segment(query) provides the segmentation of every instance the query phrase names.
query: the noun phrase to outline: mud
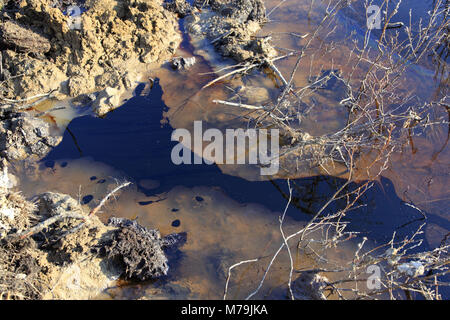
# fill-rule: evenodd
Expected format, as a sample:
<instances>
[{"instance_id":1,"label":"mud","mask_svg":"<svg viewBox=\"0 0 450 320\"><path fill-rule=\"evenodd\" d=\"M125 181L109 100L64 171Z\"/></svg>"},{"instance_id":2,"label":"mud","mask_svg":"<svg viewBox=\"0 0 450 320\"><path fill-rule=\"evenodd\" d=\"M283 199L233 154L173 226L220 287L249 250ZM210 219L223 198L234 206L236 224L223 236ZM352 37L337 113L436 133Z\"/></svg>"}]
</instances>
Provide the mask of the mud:
<instances>
[{"instance_id":1,"label":"mud","mask_svg":"<svg viewBox=\"0 0 450 320\"><path fill-rule=\"evenodd\" d=\"M220 53L223 57L230 57L238 62L253 61L261 61L268 58L272 58L276 55L276 51L270 43L270 37L255 38L256 32L261 29L262 25L266 20L264 3L260 0L213 0L202 6L200 10L193 10L191 15L185 18L185 27L194 42L199 42L203 43L197 47L203 47L214 46L215 50Z\"/></svg>"},{"instance_id":2,"label":"mud","mask_svg":"<svg viewBox=\"0 0 450 320\"><path fill-rule=\"evenodd\" d=\"M94 109L100 116L121 105L120 95L136 86L135 82L140 80L141 72L148 68L150 63L159 63L171 56L181 41L176 15L164 9L160 1L156 0L88 0L85 4L86 9L76 21L64 14L60 8L53 7L52 0L25 0L10 7L2 24L3 32L2 38L7 50L3 52L4 73L5 81L2 90L3 96L10 99L27 98L54 91L56 99L77 98L84 95L95 93ZM39 52L30 54L30 50ZM15 51L9 48L21 49Z\"/></svg>"},{"instance_id":3,"label":"mud","mask_svg":"<svg viewBox=\"0 0 450 320\"><path fill-rule=\"evenodd\" d=\"M126 279L142 280L142 281L167 275L169 269L168 260L163 250L164 246L168 247L176 244L178 236L170 235L166 240L162 239L158 230L150 229L140 226L137 222L126 219L116 218L110 218L107 225L118 228L105 243L101 243L100 255L118 262L125 271L124 274Z\"/></svg>"}]
</instances>

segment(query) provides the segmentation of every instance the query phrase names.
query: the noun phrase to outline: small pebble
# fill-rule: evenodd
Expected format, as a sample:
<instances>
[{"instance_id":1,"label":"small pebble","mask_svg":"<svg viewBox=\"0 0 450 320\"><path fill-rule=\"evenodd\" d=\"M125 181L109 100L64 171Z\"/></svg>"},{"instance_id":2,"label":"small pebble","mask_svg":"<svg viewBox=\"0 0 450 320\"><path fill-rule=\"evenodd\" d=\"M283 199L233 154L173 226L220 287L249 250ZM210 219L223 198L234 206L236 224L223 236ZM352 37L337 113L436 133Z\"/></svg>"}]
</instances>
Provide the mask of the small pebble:
<instances>
[{"instance_id":1,"label":"small pebble","mask_svg":"<svg viewBox=\"0 0 450 320\"><path fill-rule=\"evenodd\" d=\"M201 202L205 200L202 198L203 197L198 196L195 197L196 201Z\"/></svg>"},{"instance_id":2,"label":"small pebble","mask_svg":"<svg viewBox=\"0 0 450 320\"><path fill-rule=\"evenodd\" d=\"M93 176L89 178L91 179L89 180L93 181L97 179L97 177L95 176Z\"/></svg>"},{"instance_id":3,"label":"small pebble","mask_svg":"<svg viewBox=\"0 0 450 320\"><path fill-rule=\"evenodd\" d=\"M67 162L62 162L61 165L62 168L66 167L68 164Z\"/></svg>"}]
</instances>

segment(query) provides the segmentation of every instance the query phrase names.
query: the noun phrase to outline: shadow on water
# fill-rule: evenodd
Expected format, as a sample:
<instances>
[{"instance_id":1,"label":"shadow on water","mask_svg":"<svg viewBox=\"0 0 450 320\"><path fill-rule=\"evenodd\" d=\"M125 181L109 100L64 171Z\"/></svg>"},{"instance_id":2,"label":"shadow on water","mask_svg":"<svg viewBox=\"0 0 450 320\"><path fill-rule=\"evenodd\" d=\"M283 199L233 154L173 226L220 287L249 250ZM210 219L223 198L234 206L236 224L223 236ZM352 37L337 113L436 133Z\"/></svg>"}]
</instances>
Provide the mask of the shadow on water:
<instances>
[{"instance_id":1,"label":"shadow on water","mask_svg":"<svg viewBox=\"0 0 450 320\"><path fill-rule=\"evenodd\" d=\"M126 102L123 106L108 114L103 119L85 116L73 120L69 125L61 144L52 151L42 162L50 162L60 159L75 159L83 157L90 157L97 161L107 164L121 171L134 181L141 181L147 179L160 182L155 188L149 189L137 183L139 190L147 196L168 192L178 185L190 188L197 186L218 187L229 197L242 203L258 203L273 211L280 212L285 207L288 196L287 183L283 180L260 181L254 182L222 173L216 165L173 165L170 156L172 148L176 143L171 141L172 129L170 125L161 123L162 115L167 108L162 99L162 89L157 79L149 94L142 96L144 85L136 87L135 96ZM346 218L351 221L350 229L361 232L377 242L390 240L393 230L397 231L398 236L407 235L423 222L424 215L406 204L396 195L394 187L390 180L383 178L359 200L360 208L351 212ZM294 219L304 221L311 217L345 181L338 178L327 176L318 176L291 181L294 187L294 202L287 214ZM427 220L449 228L449 222L430 215ZM345 206L345 202L337 202L328 208L328 212L335 211ZM352 183L347 187L349 191L354 189L359 185Z\"/></svg>"}]
</instances>

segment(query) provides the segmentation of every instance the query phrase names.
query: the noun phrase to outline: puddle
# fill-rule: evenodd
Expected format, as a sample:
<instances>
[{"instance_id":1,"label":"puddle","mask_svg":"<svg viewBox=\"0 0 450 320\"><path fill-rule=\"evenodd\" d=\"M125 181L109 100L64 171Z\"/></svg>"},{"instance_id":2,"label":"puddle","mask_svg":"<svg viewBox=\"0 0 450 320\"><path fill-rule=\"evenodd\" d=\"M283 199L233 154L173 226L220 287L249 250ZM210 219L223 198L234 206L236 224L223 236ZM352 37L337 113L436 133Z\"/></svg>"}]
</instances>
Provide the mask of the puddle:
<instances>
[{"instance_id":1,"label":"puddle","mask_svg":"<svg viewBox=\"0 0 450 320\"><path fill-rule=\"evenodd\" d=\"M279 199L271 204L280 203L279 210L271 209L244 193L241 201L236 201L224 190L228 185L218 183L214 186L195 186L175 185L155 193L145 188L139 183L123 191L118 199L107 204L97 215L104 221L110 216L119 216L131 219L137 219L140 224L160 230L163 235L178 232L187 232L187 241L172 261L168 277L157 281L140 284L124 284L120 287L109 289L103 298L186 298L217 299L222 297L228 269L234 263L251 258L262 258L259 262L245 267L238 273L231 283L229 297L242 298L257 286L261 273L269 258L282 242L278 227L278 220L285 200L282 193L287 191L283 181L265 182L250 182L240 179L235 182L235 187L246 187L257 193L270 192ZM54 161L47 160L31 172L30 167L26 173L27 178L34 177L31 181L22 184L22 190L27 196L46 191L57 191L70 194L89 209L95 207L107 191L114 187L123 174L109 166L88 158L80 158ZM393 184L385 178L381 187L376 186L360 201L370 206L348 216L352 230L359 231L375 240L374 244L388 241L394 229L400 237L406 235L421 223L419 214L393 195ZM314 211L327 197L339 181L334 181L328 176L320 179L309 179L294 181L296 185L295 199L285 224L286 232L293 232L301 227L308 216L297 209L303 206L303 212ZM288 257L281 254L259 298L286 298L285 281L288 274ZM337 264L344 264L351 259L355 244L350 242L340 247L326 250L323 256ZM317 265L315 260L308 255L297 253L296 258L296 268L305 268ZM431 225L450 227L446 221L430 217ZM430 239L439 239L440 231L434 227ZM302 184L306 190L301 194Z\"/></svg>"},{"instance_id":2,"label":"puddle","mask_svg":"<svg viewBox=\"0 0 450 320\"><path fill-rule=\"evenodd\" d=\"M171 127L167 124L161 125L159 120L165 107L161 99L162 90L157 83L148 96L138 96L103 119L87 116L74 119L69 126L71 134L66 132L62 143L56 148L37 166L17 167L15 172L22 181L21 188L26 196L48 191L57 191L69 194L90 209L96 206L106 193L126 178L134 182L134 186L121 193L117 201L110 202L98 215L105 222L111 215L135 219L145 226L159 229L163 235L175 232L187 232L189 240L173 262L168 278L145 284L130 284L110 289L105 297L121 298L135 298L143 296L151 298L222 298L227 268L239 261L251 258L268 256L275 251L282 241L278 227L278 218L287 201L288 193L286 182L282 180L262 181L249 181L241 178L223 174L216 165L174 166L169 157ZM408 234L421 223L421 215L396 196L392 182L382 178L360 201L367 206L353 212L347 217L351 221L350 230L360 232L374 240L374 244L388 242L394 229L400 237ZM326 176L318 176L294 180L294 201L287 214L286 229L294 231L326 202L335 189L344 183L343 179ZM243 275L239 272L230 289L231 297L241 298L256 287L268 257L253 266L247 266ZM284 286L288 272L288 256L281 256L259 298L286 298ZM354 244L350 242L347 246L327 251L327 258L343 265L351 256ZM442 230L435 227L427 237L430 246L442 239ZM450 227L447 219L430 216L429 223L442 229ZM313 258L298 254L297 261L299 267L309 267L314 263ZM339 202L329 208L328 212L342 208L345 204Z\"/></svg>"},{"instance_id":3,"label":"puddle","mask_svg":"<svg viewBox=\"0 0 450 320\"><path fill-rule=\"evenodd\" d=\"M175 143L169 140L174 128L192 129L194 120L203 120L208 126L220 129L246 127L246 112L232 107L213 104L212 99L226 100L235 93L230 89L242 85L265 91L247 101L263 96L274 100L279 89L272 77L259 71L199 90L215 77L211 72L218 66L209 63L199 55L200 51L190 45L186 35L177 55L196 56L198 62L188 71L175 72L167 66L153 70L148 76L155 79L151 89L149 84L140 84L124 105L108 114L102 119L93 117L83 109L68 108L52 115L60 128L65 129L62 143L38 164L16 165L15 172L21 181L20 188L28 196L47 191L56 191L70 194L86 207L93 208L118 181L132 180L133 186L123 191L118 199L107 204L98 215L104 221L113 215L137 220L145 226L158 228L163 235L175 232L187 232L187 243L176 253L167 278L141 284L126 283L109 290L100 298L222 298L228 267L242 260L264 257L259 262L245 265L232 275L229 298L242 298L255 289L272 254L282 242L277 221L288 200L287 181L278 178L261 180L256 167L224 165L173 165L169 154ZM399 237L408 234L423 222L421 213L404 203L413 203L428 215L423 249L437 246L450 228L450 222L447 210L450 196L447 184L449 173L448 126L441 126L430 135L413 138L413 147L409 146L393 155L390 168L360 200L363 206L349 214L350 229L370 238L374 245L389 241L394 230ZM294 200L287 213L286 230L296 231L315 213L344 182L341 168L336 168L327 174L316 169L293 174ZM309 4L287 1L271 14L271 21L259 33L272 34L277 47L299 49L305 44L299 37L287 33L305 34L311 32L319 13L314 11L308 16ZM318 105L301 125L312 134L322 134L340 129L345 123L345 110L336 106L343 88L332 82L314 98ZM310 71L332 70L347 60L350 48L343 45L329 55L317 55L314 61L305 60L294 78L296 86L307 85ZM401 84L423 99L437 93L439 84L431 80L434 72L425 64L412 69ZM288 273L288 257L284 252L277 261L258 298L287 298L286 281ZM352 258L355 243L349 241L343 248L326 250L324 255L338 264L344 264ZM348 32L364 23L349 14L338 17L339 24L334 41L339 43ZM299 252L294 259L297 268L315 266L314 258ZM277 66L283 74L289 74L295 62L295 57L278 62ZM336 202L328 211L341 209L346 203ZM280 1L266 1L269 12ZM356 181L348 187L351 191L363 181ZM43 105L41 111L56 107Z\"/></svg>"}]
</instances>

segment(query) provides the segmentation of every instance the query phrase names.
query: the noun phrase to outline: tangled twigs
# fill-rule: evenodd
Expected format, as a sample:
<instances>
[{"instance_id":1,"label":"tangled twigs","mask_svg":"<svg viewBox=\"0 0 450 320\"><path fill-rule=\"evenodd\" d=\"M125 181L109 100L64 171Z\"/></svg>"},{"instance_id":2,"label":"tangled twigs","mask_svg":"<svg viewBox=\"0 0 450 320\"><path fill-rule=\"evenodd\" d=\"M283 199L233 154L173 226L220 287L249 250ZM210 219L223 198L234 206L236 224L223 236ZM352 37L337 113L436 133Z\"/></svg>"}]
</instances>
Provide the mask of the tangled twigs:
<instances>
[{"instance_id":1,"label":"tangled twigs","mask_svg":"<svg viewBox=\"0 0 450 320\"><path fill-rule=\"evenodd\" d=\"M437 0L426 21L420 21L420 28L414 28L412 22L397 32L389 31L401 1L388 10L389 1L383 0L381 7L386 8L385 19L379 39L373 39L373 34L368 28L364 34L364 39L353 37L353 33L343 40L345 49L350 49L348 60L336 64L332 55L330 68L324 68L323 63L318 71L314 71L317 57L332 53L338 46L330 36L336 29L335 23L338 12L349 4L346 0L329 0L324 2L326 9L313 31L306 36L300 50L289 49L290 53L285 56L296 56L296 61L289 75L284 75L274 63L281 57L223 68L217 72L233 70L209 82L206 87L226 78L238 74L243 74L254 68L270 68L282 85L279 89L278 97L271 103L255 105L223 100L212 101L224 105L257 111L246 116L255 127L278 128L287 142L281 146L280 157L280 168L290 174L294 162L298 171L304 168L303 163L310 167L319 167L329 174L326 164L344 164L349 170L349 161L343 154L345 149L357 148L356 155L366 155L375 150L383 155L369 165L387 165L389 156L405 143L405 136L419 135L432 126L444 124L446 120L432 110L436 103L423 101L406 87L402 79L408 68L419 62L438 44L445 40L449 24L447 17L449 6L443 6L443 0ZM306 132L303 125L310 112L317 105L317 95L322 98L319 90L326 88L329 82L338 83L336 102L337 107L348 111L346 125L335 132L314 136L312 132ZM307 57L311 58L308 84L297 87L294 80L299 70L304 70L304 63ZM362 5L366 10L370 1ZM376 42L376 46L369 45L371 41ZM401 32L405 35L402 40Z\"/></svg>"},{"instance_id":2,"label":"tangled twigs","mask_svg":"<svg viewBox=\"0 0 450 320\"><path fill-rule=\"evenodd\" d=\"M279 221L283 241L275 252L269 256L268 264L254 291L247 295L247 299L251 299L260 292L277 257L286 247L290 260L290 269L287 287L290 297L294 298L292 282L293 268L290 240L297 240L297 251L312 252L318 263L326 263L327 267L317 269L313 272L339 273L337 280L328 282L326 287L341 298L371 299L387 297L391 299L412 298L415 292L428 299L440 299L439 287L449 284L441 278L449 273L448 245L428 251L420 251L422 226L411 236L395 243L395 233L392 241L374 249L366 249L370 244L370 239L361 238L351 263L343 266L326 258L326 249L336 247L341 243L357 237L359 233L344 231L349 223L345 218L348 212L366 204L360 204L361 196L373 186L373 182L388 168L392 154L415 136L423 134L428 129L438 125L448 125L446 118L433 110L439 103L415 95L404 78L408 76L408 68L420 62L448 39L449 22L447 1L436 0L426 19L420 20L417 29L411 22L397 31L389 30L401 24L392 21L402 1L398 1L392 6L389 0L383 0L381 6L384 18L380 37L374 38L370 29L366 27L363 39L351 34L343 42L348 61L330 56L330 68L323 65L316 72L317 58L322 59L338 47L330 36L338 27L333 23L339 10L349 5L347 0L328 0L320 3L326 7L313 31L305 37L300 51L286 49L297 58L289 75L285 75L270 61L262 61L260 66L269 67L282 83L276 99L261 106L214 99L215 103L258 111L247 114L255 127L278 128L285 139L280 151L280 164L290 177L294 174L292 164L302 162L307 162L308 168L321 167L329 174L323 164L343 164L347 169L348 179L298 232L284 235L283 222L287 207ZM329 98L331 90L340 93L330 98L336 101L329 107L343 109L346 113L346 124L333 132L316 136L303 131L306 126L301 125L313 108ZM362 285L368 281L367 268L372 266L381 269L383 273L379 280L380 289L370 290ZM297 87L295 82L297 70L304 70L304 63L308 55L311 59L308 84ZM230 76L249 71L248 66L238 65L232 71L214 80L211 84ZM230 267L225 287L225 299L228 291L232 269L243 264L262 260L258 258L239 262ZM347 203L334 213L326 213L332 204L339 200ZM352 191L347 190L353 180L366 180ZM373 4L370 0L364 2L362 10L367 9ZM329 90L324 96L319 93L321 89ZM310 239L317 234L321 234L323 238ZM426 216L420 209L411 204L416 209ZM320 246L318 250L312 244Z\"/></svg>"},{"instance_id":3,"label":"tangled twigs","mask_svg":"<svg viewBox=\"0 0 450 320\"><path fill-rule=\"evenodd\" d=\"M397 299L401 298L412 299L414 293L420 294L426 299L440 299L439 288L450 284L444 281L444 277L450 273L450 261L448 253L450 246L442 243L440 247L427 251L419 250L423 242L421 238L425 224L418 227L417 231L400 241L395 240L395 231L390 241L374 248L365 249L368 238L364 237L357 246L352 260L348 262L334 262L316 252L310 245L315 242L320 245L321 250L328 248L335 248L342 242L348 241L356 236L356 232L344 232L348 223L343 220L347 212L357 208L356 202L374 183L367 182L350 192L343 192L348 183L343 185L305 226L288 236L284 235L282 227L286 210L280 218L280 230L282 231L283 241L278 249L273 255L256 289L248 295L246 299L251 299L260 291L270 270L281 251L286 247L290 256L290 248L288 242L293 239L298 239L297 250L311 250L323 264L328 265L320 268L298 270L291 262L288 284L289 295L294 298L293 290L291 287L292 273L302 273L309 272L316 273L337 274L334 281L326 280L325 287L321 290L328 290L332 293L336 293L339 299L371 299L384 298ZM347 199L347 205L342 209L334 213L323 215L324 210L339 199ZM228 288L232 269L240 265L261 260L257 259L242 261L230 267L226 283L225 298ZM317 240L311 239L309 235L320 232L326 238ZM367 276L369 270L380 270L375 279Z\"/></svg>"},{"instance_id":4,"label":"tangled twigs","mask_svg":"<svg viewBox=\"0 0 450 320\"><path fill-rule=\"evenodd\" d=\"M289 183L288 184L290 191L290 196L282 218L280 218L280 229L282 232L283 242L273 256L256 290L251 293L247 296L246 300L250 299L258 293L262 287L270 269L281 251L286 245L291 261L288 286L292 300L294 297L291 287L292 275L294 269L290 252L288 241L296 237L300 237L300 241L304 241L304 237L307 232L312 232L312 230L317 230L327 224L334 219L339 217L347 211L344 211L324 217L318 221L317 220L324 211L332 203L337 200L341 193L351 181L352 176L350 172L349 179L339 189L304 227L298 231L286 237L282 230L282 224L288 207L291 201L292 190ZM356 200L348 204L348 207L352 207ZM338 231L342 231L337 229ZM352 152L351 157L352 159Z\"/></svg>"},{"instance_id":5,"label":"tangled twigs","mask_svg":"<svg viewBox=\"0 0 450 320\"><path fill-rule=\"evenodd\" d=\"M226 69L233 68L239 68L220 76L209 82L200 89L202 90L218 82L219 81L229 77L233 75L241 73L245 73L255 68L257 68L261 67L265 64L268 63L273 64L273 62L283 59L284 59L293 55L297 53L295 52L289 52L291 53L285 55L279 56L269 60L265 59L265 61L255 63L239 64L229 67L227 67L217 71L218 72L219 72Z\"/></svg>"}]
</instances>

